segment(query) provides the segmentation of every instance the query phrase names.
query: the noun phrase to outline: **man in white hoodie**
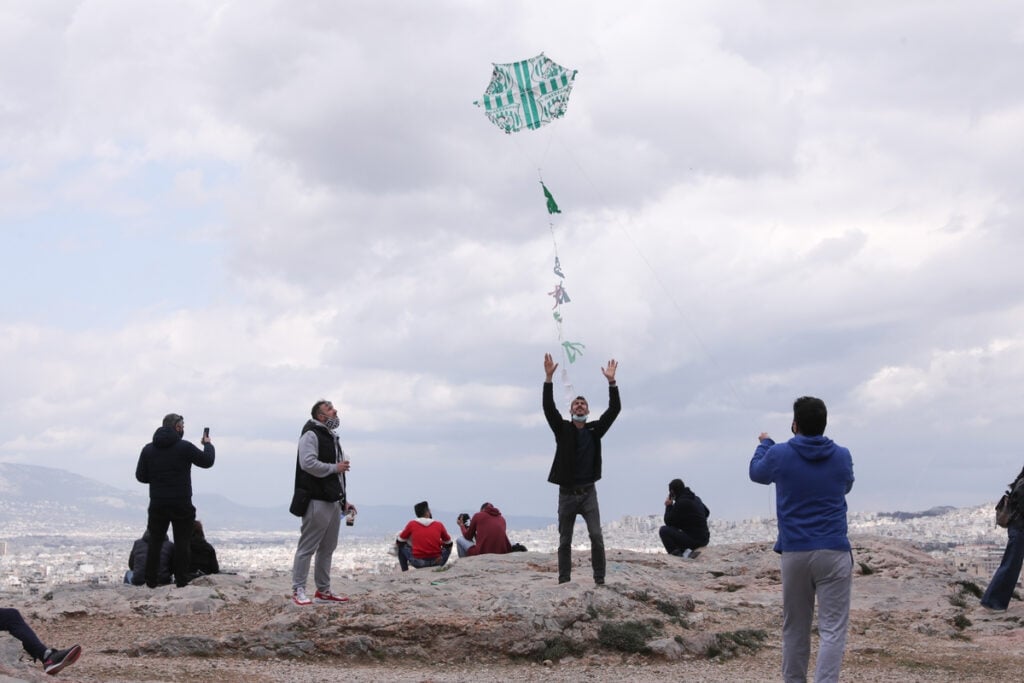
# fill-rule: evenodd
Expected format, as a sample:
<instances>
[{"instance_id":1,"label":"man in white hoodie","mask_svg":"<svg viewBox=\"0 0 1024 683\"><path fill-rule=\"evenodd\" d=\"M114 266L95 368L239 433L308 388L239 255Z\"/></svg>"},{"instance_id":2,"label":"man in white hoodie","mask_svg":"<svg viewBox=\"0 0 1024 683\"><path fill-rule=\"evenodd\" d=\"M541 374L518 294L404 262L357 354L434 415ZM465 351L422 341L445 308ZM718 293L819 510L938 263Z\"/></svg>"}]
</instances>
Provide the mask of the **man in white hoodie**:
<instances>
[{"instance_id":1,"label":"man in white hoodie","mask_svg":"<svg viewBox=\"0 0 1024 683\"><path fill-rule=\"evenodd\" d=\"M402 571L407 571L410 565L416 568L443 566L450 556L453 542L442 523L433 519L427 501L422 501L414 506L415 519L411 520L397 537L397 554Z\"/></svg>"}]
</instances>

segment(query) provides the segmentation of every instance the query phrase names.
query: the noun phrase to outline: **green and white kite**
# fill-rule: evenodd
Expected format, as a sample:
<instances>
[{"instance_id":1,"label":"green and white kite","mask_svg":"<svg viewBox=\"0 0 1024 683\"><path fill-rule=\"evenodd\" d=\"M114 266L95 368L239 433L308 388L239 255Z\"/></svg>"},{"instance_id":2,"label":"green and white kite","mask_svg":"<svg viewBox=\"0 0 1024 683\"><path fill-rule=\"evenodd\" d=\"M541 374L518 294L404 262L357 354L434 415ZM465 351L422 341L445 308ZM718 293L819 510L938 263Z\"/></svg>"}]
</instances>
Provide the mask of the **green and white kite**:
<instances>
[{"instance_id":1,"label":"green and white kite","mask_svg":"<svg viewBox=\"0 0 1024 683\"><path fill-rule=\"evenodd\" d=\"M564 115L577 70L569 71L551 60L542 53L536 57L513 63L495 64L490 83L481 100L474 102L476 106L483 107L489 120L506 133L518 132L524 128L537 129Z\"/></svg>"}]
</instances>

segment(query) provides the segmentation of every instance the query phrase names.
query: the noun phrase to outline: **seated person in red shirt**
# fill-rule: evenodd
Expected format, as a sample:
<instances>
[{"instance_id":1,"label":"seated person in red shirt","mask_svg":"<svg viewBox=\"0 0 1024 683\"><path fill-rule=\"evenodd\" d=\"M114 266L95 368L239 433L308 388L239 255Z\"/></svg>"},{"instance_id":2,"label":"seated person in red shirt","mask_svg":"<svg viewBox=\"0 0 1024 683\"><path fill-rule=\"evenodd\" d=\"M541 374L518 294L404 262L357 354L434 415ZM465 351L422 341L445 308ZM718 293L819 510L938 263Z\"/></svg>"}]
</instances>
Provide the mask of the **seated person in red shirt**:
<instances>
[{"instance_id":1,"label":"seated person in red shirt","mask_svg":"<svg viewBox=\"0 0 1024 683\"><path fill-rule=\"evenodd\" d=\"M452 540L441 522L433 520L427 501L423 501L413 506L417 518L409 522L397 538L397 554L402 571L407 571L410 565L416 568L443 566L449 558L452 547Z\"/></svg>"},{"instance_id":2,"label":"seated person in red shirt","mask_svg":"<svg viewBox=\"0 0 1024 683\"><path fill-rule=\"evenodd\" d=\"M486 554L503 554L511 552L511 544L507 536L505 520L498 509L486 501L467 524L468 515L460 516L458 522L462 535L456 538L458 556L462 557Z\"/></svg>"}]
</instances>

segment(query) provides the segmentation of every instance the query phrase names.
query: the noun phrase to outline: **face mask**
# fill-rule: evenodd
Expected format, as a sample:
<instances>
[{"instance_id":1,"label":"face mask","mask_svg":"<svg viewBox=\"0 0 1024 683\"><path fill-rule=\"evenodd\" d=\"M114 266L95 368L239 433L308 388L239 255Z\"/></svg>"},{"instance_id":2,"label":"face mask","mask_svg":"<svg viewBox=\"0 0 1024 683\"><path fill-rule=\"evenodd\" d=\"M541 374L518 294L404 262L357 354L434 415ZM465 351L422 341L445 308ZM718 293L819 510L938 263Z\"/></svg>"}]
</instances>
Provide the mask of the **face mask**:
<instances>
[{"instance_id":1,"label":"face mask","mask_svg":"<svg viewBox=\"0 0 1024 683\"><path fill-rule=\"evenodd\" d=\"M324 423L327 428L331 430L336 430L340 425L340 419L336 416L327 419Z\"/></svg>"},{"instance_id":2,"label":"face mask","mask_svg":"<svg viewBox=\"0 0 1024 683\"><path fill-rule=\"evenodd\" d=\"M588 414L582 415L575 415L576 414L572 415L572 422L582 423L586 423L588 416Z\"/></svg>"}]
</instances>

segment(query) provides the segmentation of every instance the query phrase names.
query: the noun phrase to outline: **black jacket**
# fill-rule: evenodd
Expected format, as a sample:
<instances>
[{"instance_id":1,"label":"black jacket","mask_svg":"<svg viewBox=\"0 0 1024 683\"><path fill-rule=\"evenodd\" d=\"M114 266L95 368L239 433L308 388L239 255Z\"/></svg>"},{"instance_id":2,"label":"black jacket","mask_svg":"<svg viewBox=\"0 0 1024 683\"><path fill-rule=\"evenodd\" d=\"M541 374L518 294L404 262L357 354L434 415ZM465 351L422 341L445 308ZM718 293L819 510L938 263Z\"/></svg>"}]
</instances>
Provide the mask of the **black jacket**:
<instances>
[{"instance_id":1,"label":"black jacket","mask_svg":"<svg viewBox=\"0 0 1024 683\"><path fill-rule=\"evenodd\" d=\"M553 384L546 381L543 385L542 400L543 410L548 423L555 436L556 450L548 479L549 482L563 486L571 486L575 484L573 471L576 453L576 442L579 429L569 420L564 420L555 405L553 397ZM595 454L593 475L596 482L602 475L601 439L611 426L621 409L618 387L609 384L609 402L608 407L598 420L587 422L583 428L590 431L594 446Z\"/></svg>"},{"instance_id":2,"label":"black jacket","mask_svg":"<svg viewBox=\"0 0 1024 683\"><path fill-rule=\"evenodd\" d=\"M709 510L699 497L694 494L689 488L684 488L682 492L678 494L673 504L666 506L664 517L665 524L685 532L696 540L701 541L706 545L709 540L709 530L707 520L710 514Z\"/></svg>"},{"instance_id":3,"label":"black jacket","mask_svg":"<svg viewBox=\"0 0 1024 683\"><path fill-rule=\"evenodd\" d=\"M219 573L219 565L214 547L202 536L195 534L191 537L190 546L190 562L189 571L193 573L199 571L206 575Z\"/></svg>"},{"instance_id":4,"label":"black jacket","mask_svg":"<svg viewBox=\"0 0 1024 683\"><path fill-rule=\"evenodd\" d=\"M191 480L191 469L192 465L204 468L211 468L215 459L215 450L212 444L206 443L202 451L190 442L183 440L181 435L175 429L168 427L161 427L153 434L153 441L145 446L141 451L137 466L136 477L139 482L149 484L150 499L161 501L184 501L191 502L192 493Z\"/></svg>"},{"instance_id":5,"label":"black jacket","mask_svg":"<svg viewBox=\"0 0 1024 683\"><path fill-rule=\"evenodd\" d=\"M132 571L131 584L138 586L145 585L145 568L149 545L148 532L144 537L135 541L129 556L129 567ZM158 585L166 585L172 583L172 573L171 566L174 549L173 543L169 540L165 539L160 552L160 559L158 567Z\"/></svg>"},{"instance_id":6,"label":"black jacket","mask_svg":"<svg viewBox=\"0 0 1024 683\"><path fill-rule=\"evenodd\" d=\"M311 499L331 502L338 501L345 503L345 493L342 482L342 478L333 473L325 477L317 477L302 469L299 463L299 457L297 452L296 463L295 488L309 491ZM302 434L312 430L316 435L318 443L317 459L326 463L337 463L341 455L341 449L336 436L322 424L311 419L307 421L302 430Z\"/></svg>"}]
</instances>

